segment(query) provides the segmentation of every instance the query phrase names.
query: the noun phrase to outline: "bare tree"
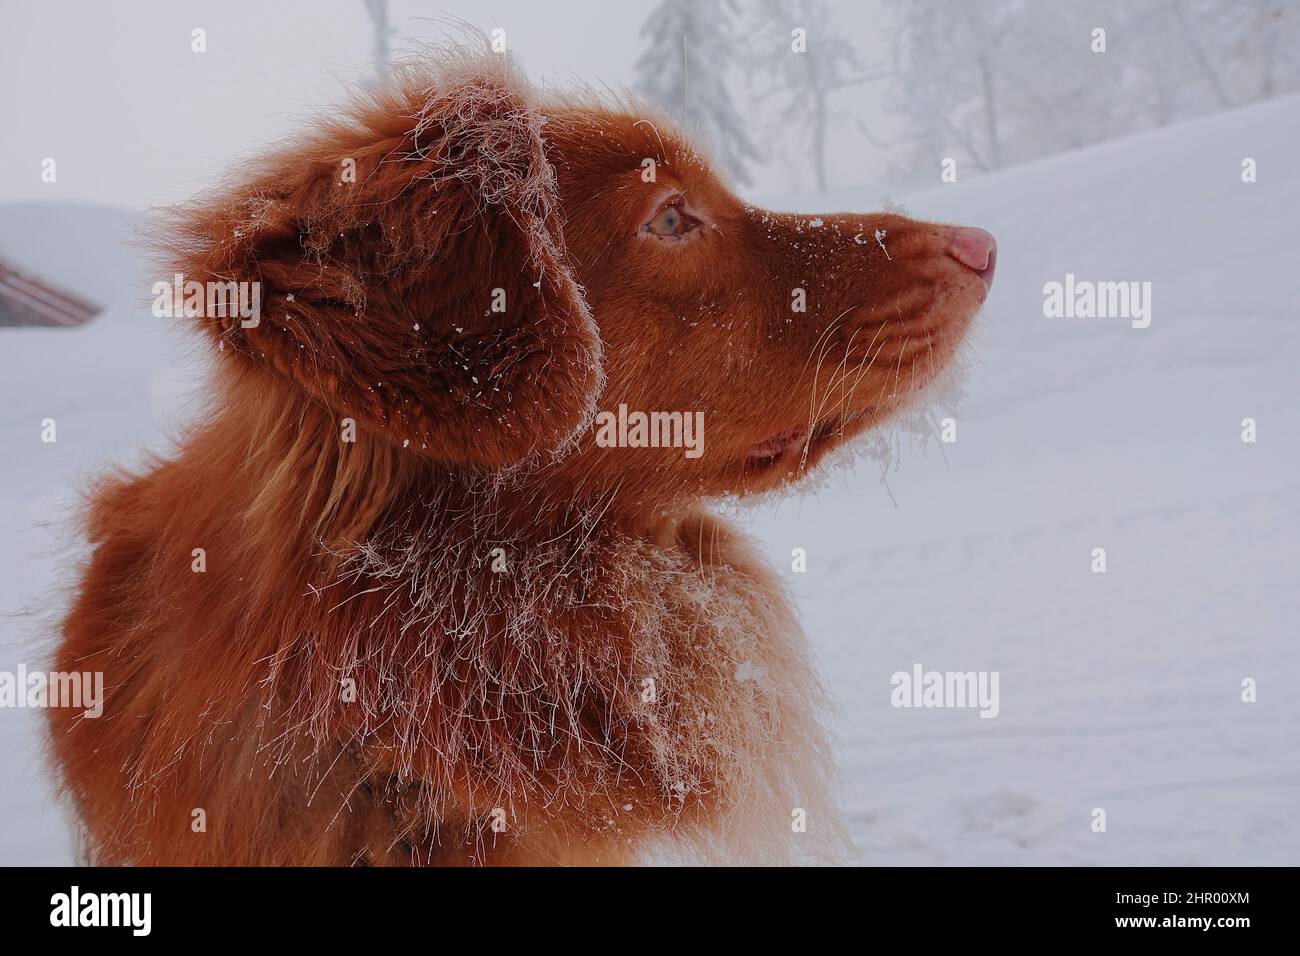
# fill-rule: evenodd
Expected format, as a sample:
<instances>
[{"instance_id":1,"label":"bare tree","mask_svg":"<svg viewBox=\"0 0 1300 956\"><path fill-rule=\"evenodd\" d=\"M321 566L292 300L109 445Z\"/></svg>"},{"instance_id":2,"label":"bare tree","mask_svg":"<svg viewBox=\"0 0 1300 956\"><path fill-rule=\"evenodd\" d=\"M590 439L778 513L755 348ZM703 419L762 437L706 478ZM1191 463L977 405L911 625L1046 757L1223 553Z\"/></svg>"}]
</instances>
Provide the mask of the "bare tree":
<instances>
[{"instance_id":1,"label":"bare tree","mask_svg":"<svg viewBox=\"0 0 1300 956\"><path fill-rule=\"evenodd\" d=\"M982 171L997 168L1005 162L1004 139L1008 133L1009 112L1002 105L1004 59L1010 55L1008 36L1015 27L1008 22L1007 3L964 4L941 0L913 0L894 11L894 40L899 56L898 69L889 90L886 109L905 116L915 147L916 159L935 164L944 154L963 158Z\"/></svg>"},{"instance_id":2,"label":"bare tree","mask_svg":"<svg viewBox=\"0 0 1300 956\"><path fill-rule=\"evenodd\" d=\"M647 45L636 64L636 90L687 126L700 126L711 141L720 162L736 181L748 185L747 165L759 158L745 124L736 108L730 90L736 30L733 4L725 0L662 0L651 9L640 31Z\"/></svg>"},{"instance_id":3,"label":"bare tree","mask_svg":"<svg viewBox=\"0 0 1300 956\"><path fill-rule=\"evenodd\" d=\"M809 146L816 189L824 192L828 187L828 143L833 127L838 123L859 121L833 108L836 92L887 76L884 71L867 72L856 47L837 26L825 0L765 0L756 9L756 32L765 38L759 47L764 51L756 64L768 78L761 95L778 106L774 116L783 133L793 133Z\"/></svg>"},{"instance_id":4,"label":"bare tree","mask_svg":"<svg viewBox=\"0 0 1300 956\"><path fill-rule=\"evenodd\" d=\"M1263 0L1247 5L1227 5L1218 0L1165 0L1157 4L1137 4L1120 0L1093 0L1088 4L1042 3L1023 0L908 0L888 8L892 47L898 51L899 69L888 91L887 108L902 118L912 147L901 156L903 168L935 168L942 158L953 157L979 170L989 170L1300 88L1300 10L1285 0Z\"/></svg>"}]
</instances>

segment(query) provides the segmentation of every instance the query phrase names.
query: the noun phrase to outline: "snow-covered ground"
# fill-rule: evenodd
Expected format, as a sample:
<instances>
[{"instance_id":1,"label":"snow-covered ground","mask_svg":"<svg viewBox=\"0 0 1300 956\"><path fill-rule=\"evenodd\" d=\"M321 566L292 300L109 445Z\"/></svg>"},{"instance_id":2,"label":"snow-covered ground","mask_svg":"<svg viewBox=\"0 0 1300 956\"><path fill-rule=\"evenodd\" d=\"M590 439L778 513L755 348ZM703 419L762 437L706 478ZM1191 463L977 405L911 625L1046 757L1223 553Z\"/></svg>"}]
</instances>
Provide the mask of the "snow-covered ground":
<instances>
[{"instance_id":1,"label":"snow-covered ground","mask_svg":"<svg viewBox=\"0 0 1300 956\"><path fill-rule=\"evenodd\" d=\"M885 487L872 460L834 474L808 493L740 515L786 572L841 709L836 728L845 808L865 862L893 864L1300 864L1300 654L1296 641L1300 516L1300 300L1298 293L1300 183L1290 165L1300 145L1300 98L1291 97L897 199L915 216L982 226L999 237L998 276L970 350L971 368L954 444L922 443L904 433ZM138 302L125 302L84 330L0 330L0 431L5 455L0 474L0 613L0 671L44 660L40 621L58 614L61 528L78 479L109 456L129 462L143 447L164 448L167 424L185 419L200 369ZM66 863L72 842L42 769L35 713L0 709L0 863ZM1151 281L1152 326L1135 330L1127 319L1044 318L1043 285L1071 272L1081 279ZM999 715L982 720L974 710L892 708L890 675L919 663L928 670L999 672ZM58 228L32 242L23 218L0 206L0 253L22 260L24 243L54 269L60 260ZM117 282L121 263L83 245L68 264ZM878 208L880 195L844 192L808 210ZM112 238L111 218L97 212L78 233ZM58 443L40 442L41 419L57 419ZM1245 156L1258 161L1258 183L1240 181ZM1241 442L1242 419L1257 421L1258 442ZM1092 573L1093 548L1106 548L1107 573ZM789 570L794 548L806 549L807 571ZM1106 833L1092 832L1093 808L1106 810ZM1247 677L1257 682L1257 702L1240 699Z\"/></svg>"}]
</instances>

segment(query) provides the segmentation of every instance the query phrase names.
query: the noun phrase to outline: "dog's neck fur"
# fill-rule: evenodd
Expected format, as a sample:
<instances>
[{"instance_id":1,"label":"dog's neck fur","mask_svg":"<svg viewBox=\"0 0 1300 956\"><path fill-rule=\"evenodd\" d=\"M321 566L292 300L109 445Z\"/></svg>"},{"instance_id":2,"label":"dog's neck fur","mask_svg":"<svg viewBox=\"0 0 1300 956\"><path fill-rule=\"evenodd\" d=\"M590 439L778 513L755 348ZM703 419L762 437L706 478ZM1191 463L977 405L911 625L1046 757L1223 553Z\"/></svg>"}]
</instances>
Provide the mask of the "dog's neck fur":
<instances>
[{"instance_id":1,"label":"dog's neck fur","mask_svg":"<svg viewBox=\"0 0 1300 956\"><path fill-rule=\"evenodd\" d=\"M258 734L277 765L290 765L304 734L322 754L342 740L364 745L369 779L418 797L404 827L418 833L434 819L482 843L474 824L495 807L508 807L521 831L540 823L523 815L548 805L581 842L613 840L639 848L672 832L675 844L699 854L773 860L813 848L790 840L790 814L805 809L832 845L839 834L826 788L826 752L818 722L823 693L780 583L732 528L688 503L638 523L608 498L579 503L523 475L500 484L449 472L388 444L338 441L339 423L314 403L287 395L277 407L251 406L234 387L223 417L195 441L224 450L255 494L244 506L245 560L257 564L243 579L272 584L244 613L262 646L266 696ZM283 603L286 586L308 596L301 614L272 638L265 623ZM337 688L341 677L357 682L357 704L340 709ZM288 525L296 527L300 554L272 548ZM622 825L605 834L606 806L615 806ZM299 476L315 474L304 496ZM537 831L554 833L554 818Z\"/></svg>"},{"instance_id":2,"label":"dog's neck fur","mask_svg":"<svg viewBox=\"0 0 1300 956\"><path fill-rule=\"evenodd\" d=\"M265 382L252 389L247 370L232 368L222 371L220 416L196 439L227 457L232 471L245 474L250 493L245 512L252 534L265 521L279 533L296 527L305 544L315 540L328 551L341 552L387 535L415 532L412 521L470 540L503 545L520 538L557 539L598 526L661 544L671 544L681 523L703 508L704 498L667 491L649 507L643 490L635 497L621 495L621 489L572 479L582 470L543 460L500 474L445 465L415 449L403 448L356 425L344 439L346 423L292 386L280 386L274 402L252 402L244 396L265 394ZM292 485L303 472L314 476L307 491Z\"/></svg>"}]
</instances>

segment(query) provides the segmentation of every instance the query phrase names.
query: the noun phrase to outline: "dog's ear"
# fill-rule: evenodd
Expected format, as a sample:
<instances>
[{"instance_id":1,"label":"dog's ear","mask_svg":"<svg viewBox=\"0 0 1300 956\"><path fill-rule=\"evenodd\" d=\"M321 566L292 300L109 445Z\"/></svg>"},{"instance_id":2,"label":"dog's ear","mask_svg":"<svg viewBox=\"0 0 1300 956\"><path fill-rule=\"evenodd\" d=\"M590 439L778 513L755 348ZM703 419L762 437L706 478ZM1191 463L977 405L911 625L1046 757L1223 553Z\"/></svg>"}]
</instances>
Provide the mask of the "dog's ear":
<instances>
[{"instance_id":1,"label":"dog's ear","mask_svg":"<svg viewBox=\"0 0 1300 956\"><path fill-rule=\"evenodd\" d=\"M599 335L565 260L556 184L542 135L542 117L506 65L478 63L437 78L405 76L389 91L369 95L347 122L331 121L305 140L264 161L252 176L201 207L181 210L181 241L173 256L188 283L252 282L247 299L258 304L255 317L207 307L200 319L233 360L255 363L293 382L334 413L444 462L499 468L561 450L592 418L602 379Z\"/></svg>"}]
</instances>

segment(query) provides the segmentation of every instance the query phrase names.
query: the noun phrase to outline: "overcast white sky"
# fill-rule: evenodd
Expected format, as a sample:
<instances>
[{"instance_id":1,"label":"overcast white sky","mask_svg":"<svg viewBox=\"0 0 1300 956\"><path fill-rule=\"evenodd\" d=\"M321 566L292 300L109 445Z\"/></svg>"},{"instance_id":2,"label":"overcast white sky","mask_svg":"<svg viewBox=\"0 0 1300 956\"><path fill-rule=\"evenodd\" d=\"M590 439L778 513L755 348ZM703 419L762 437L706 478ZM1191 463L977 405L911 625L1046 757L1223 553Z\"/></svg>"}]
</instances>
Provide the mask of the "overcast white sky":
<instances>
[{"instance_id":1,"label":"overcast white sky","mask_svg":"<svg viewBox=\"0 0 1300 956\"><path fill-rule=\"evenodd\" d=\"M128 3L79 0L0 0L0 200L82 199L101 204L140 207L179 202L211 183L238 157L255 153L293 129L302 116L339 100L343 87L368 72L373 41L362 0L285 0L267 4L244 0L138 0ZM529 73L550 83L575 79L599 84L630 85L641 46L638 30L650 4L596 0L486 0L434 3L392 0L390 17L401 38L442 36L447 18L461 18L484 29L505 27L509 46ZM871 150L859 136L846 133L831 178L847 186L875 179ZM879 45L871 24L874 3L836 2L840 24L869 51ZM757 174L757 190L788 189L799 170L780 165ZM879 113L878 91L865 90L848 106L868 121ZM57 183L41 182L41 161L48 156L57 160ZM207 53L191 53L191 29L207 30Z\"/></svg>"}]
</instances>

